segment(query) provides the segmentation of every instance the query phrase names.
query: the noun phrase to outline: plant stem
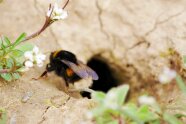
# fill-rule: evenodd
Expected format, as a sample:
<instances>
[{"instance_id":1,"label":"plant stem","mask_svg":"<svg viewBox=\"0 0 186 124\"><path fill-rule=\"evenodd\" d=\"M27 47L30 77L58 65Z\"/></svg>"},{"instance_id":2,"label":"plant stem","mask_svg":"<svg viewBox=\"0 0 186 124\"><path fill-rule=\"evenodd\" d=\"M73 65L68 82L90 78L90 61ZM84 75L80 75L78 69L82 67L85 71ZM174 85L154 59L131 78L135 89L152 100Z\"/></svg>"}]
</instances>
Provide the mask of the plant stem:
<instances>
[{"instance_id":1,"label":"plant stem","mask_svg":"<svg viewBox=\"0 0 186 124\"><path fill-rule=\"evenodd\" d=\"M69 0L67 0L65 4L62 8L65 9L66 5L67 6L69 2Z\"/></svg>"},{"instance_id":2,"label":"plant stem","mask_svg":"<svg viewBox=\"0 0 186 124\"><path fill-rule=\"evenodd\" d=\"M44 24L41 29L37 31L29 36L28 36L21 42L24 42L31 39L36 37L42 33L47 27L49 27L50 24L52 24L52 22L49 17L46 16L46 20Z\"/></svg>"},{"instance_id":3,"label":"plant stem","mask_svg":"<svg viewBox=\"0 0 186 124\"><path fill-rule=\"evenodd\" d=\"M31 39L36 37L41 34L44 30L52 24L55 20L53 20L49 17L51 17L51 15L48 17L47 15L46 18L45 22L41 29L32 34L24 39L22 42L24 42ZM62 8L62 9L66 9L64 8L68 5L69 1L70 0L67 0ZM53 12L53 8L51 8L51 4L49 7L49 9L52 9L52 10ZM51 13L52 13L52 12L51 11Z\"/></svg>"},{"instance_id":4,"label":"plant stem","mask_svg":"<svg viewBox=\"0 0 186 124\"><path fill-rule=\"evenodd\" d=\"M41 34L44 30L52 24L55 20L52 20L51 17L52 14L53 8L51 8L51 4L49 7L50 8L48 9L52 9L51 13L51 15L48 17L47 15L46 18L45 22L41 29L30 35L25 38L22 42L24 42L36 37ZM10 69L1 69L0 72L0 74L5 73L9 73L10 71ZM70 0L67 0L62 8L65 9L66 6L68 5L69 1ZM11 46L12 45L8 46L7 47L7 48ZM2 50L1 48L0 50Z\"/></svg>"}]
</instances>

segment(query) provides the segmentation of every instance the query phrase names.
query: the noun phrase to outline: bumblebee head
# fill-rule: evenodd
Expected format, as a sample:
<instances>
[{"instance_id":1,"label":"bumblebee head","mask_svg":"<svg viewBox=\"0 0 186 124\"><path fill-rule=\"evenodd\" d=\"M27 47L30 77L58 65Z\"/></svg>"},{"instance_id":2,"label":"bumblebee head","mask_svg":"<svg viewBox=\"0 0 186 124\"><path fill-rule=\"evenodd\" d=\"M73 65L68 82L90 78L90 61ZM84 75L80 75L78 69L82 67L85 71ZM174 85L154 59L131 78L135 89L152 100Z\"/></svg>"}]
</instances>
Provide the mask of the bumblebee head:
<instances>
[{"instance_id":1,"label":"bumblebee head","mask_svg":"<svg viewBox=\"0 0 186 124\"><path fill-rule=\"evenodd\" d=\"M53 67L50 63L48 64L47 64L46 68L47 72L49 72L55 70L54 65Z\"/></svg>"}]
</instances>

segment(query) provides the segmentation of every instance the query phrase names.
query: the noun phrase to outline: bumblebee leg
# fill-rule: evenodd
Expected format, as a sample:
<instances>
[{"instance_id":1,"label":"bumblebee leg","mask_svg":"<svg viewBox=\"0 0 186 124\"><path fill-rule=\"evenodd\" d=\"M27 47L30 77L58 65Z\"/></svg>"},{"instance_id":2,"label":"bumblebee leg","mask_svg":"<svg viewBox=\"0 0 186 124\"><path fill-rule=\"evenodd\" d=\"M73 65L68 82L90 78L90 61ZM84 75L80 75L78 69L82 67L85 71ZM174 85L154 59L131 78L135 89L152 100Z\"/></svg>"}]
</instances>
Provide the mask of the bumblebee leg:
<instances>
[{"instance_id":1,"label":"bumblebee leg","mask_svg":"<svg viewBox=\"0 0 186 124\"><path fill-rule=\"evenodd\" d=\"M62 67L60 71L59 69L59 75L63 78L65 82L65 87L63 82L63 86L62 86L64 90L64 92L68 94L68 87L69 89L68 81L67 77L65 73L65 69L63 68Z\"/></svg>"},{"instance_id":2,"label":"bumblebee leg","mask_svg":"<svg viewBox=\"0 0 186 124\"><path fill-rule=\"evenodd\" d=\"M66 87L69 87L68 78L63 68L61 71L61 75L64 79L65 81Z\"/></svg>"},{"instance_id":3,"label":"bumblebee leg","mask_svg":"<svg viewBox=\"0 0 186 124\"><path fill-rule=\"evenodd\" d=\"M69 88L65 86L64 88L64 92L69 95Z\"/></svg>"},{"instance_id":4,"label":"bumblebee leg","mask_svg":"<svg viewBox=\"0 0 186 124\"><path fill-rule=\"evenodd\" d=\"M46 74L49 72L45 71L39 76L41 77L35 78L31 78L34 80L38 80L43 77L48 75Z\"/></svg>"},{"instance_id":5,"label":"bumblebee leg","mask_svg":"<svg viewBox=\"0 0 186 124\"><path fill-rule=\"evenodd\" d=\"M66 88L67 87L69 87L69 84L67 79L65 79Z\"/></svg>"},{"instance_id":6,"label":"bumblebee leg","mask_svg":"<svg viewBox=\"0 0 186 124\"><path fill-rule=\"evenodd\" d=\"M67 77L65 73L64 76L66 87L69 87L69 82Z\"/></svg>"}]
</instances>

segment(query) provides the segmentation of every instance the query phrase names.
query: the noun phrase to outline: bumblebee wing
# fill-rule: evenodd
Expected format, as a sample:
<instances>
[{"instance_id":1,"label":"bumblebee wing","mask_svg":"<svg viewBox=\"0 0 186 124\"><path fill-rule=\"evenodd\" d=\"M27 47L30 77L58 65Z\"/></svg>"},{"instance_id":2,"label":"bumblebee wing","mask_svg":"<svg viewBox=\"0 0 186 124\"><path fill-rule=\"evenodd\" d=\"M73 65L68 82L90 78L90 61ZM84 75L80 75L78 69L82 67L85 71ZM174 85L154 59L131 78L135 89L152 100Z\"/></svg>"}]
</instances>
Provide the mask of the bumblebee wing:
<instances>
[{"instance_id":1,"label":"bumblebee wing","mask_svg":"<svg viewBox=\"0 0 186 124\"><path fill-rule=\"evenodd\" d=\"M78 62L79 66L83 68L89 76L91 76L93 80L98 80L99 77L98 76L96 72L86 65L82 63L84 62L82 62L78 60Z\"/></svg>"},{"instance_id":2,"label":"bumblebee wing","mask_svg":"<svg viewBox=\"0 0 186 124\"><path fill-rule=\"evenodd\" d=\"M81 67L69 61L65 60L61 60L61 61L74 71L76 74L82 78L88 78L89 76L85 69L84 69Z\"/></svg>"},{"instance_id":3,"label":"bumblebee wing","mask_svg":"<svg viewBox=\"0 0 186 124\"><path fill-rule=\"evenodd\" d=\"M75 64L69 61L65 60L61 60L61 61L74 71L76 74L82 78L85 78L92 77L93 80L98 80L98 75L95 73L97 72L95 72L90 68L82 63L83 62L78 61L78 65Z\"/></svg>"}]
</instances>

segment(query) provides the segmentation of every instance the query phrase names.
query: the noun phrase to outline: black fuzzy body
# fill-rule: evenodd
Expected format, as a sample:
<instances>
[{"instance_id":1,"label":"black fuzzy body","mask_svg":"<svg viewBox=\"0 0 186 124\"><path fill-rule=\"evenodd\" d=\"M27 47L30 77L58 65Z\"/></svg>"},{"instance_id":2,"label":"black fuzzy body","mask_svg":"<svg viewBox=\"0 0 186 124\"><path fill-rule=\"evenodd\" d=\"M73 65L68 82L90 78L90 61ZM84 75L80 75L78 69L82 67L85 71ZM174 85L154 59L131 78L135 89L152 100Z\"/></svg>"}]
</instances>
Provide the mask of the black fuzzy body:
<instances>
[{"instance_id":1,"label":"black fuzzy body","mask_svg":"<svg viewBox=\"0 0 186 124\"><path fill-rule=\"evenodd\" d=\"M72 73L74 74L70 76L67 75L67 69L70 69L67 65L62 62L61 60L66 60L78 65L76 56L72 53L68 51L63 50L57 51L51 53L50 58L50 63L46 65L48 66L46 68L47 72L55 71L56 74L61 77L64 78L65 81L67 86L68 86L68 83L74 83L74 82L79 80L81 79L76 73Z\"/></svg>"}]
</instances>

